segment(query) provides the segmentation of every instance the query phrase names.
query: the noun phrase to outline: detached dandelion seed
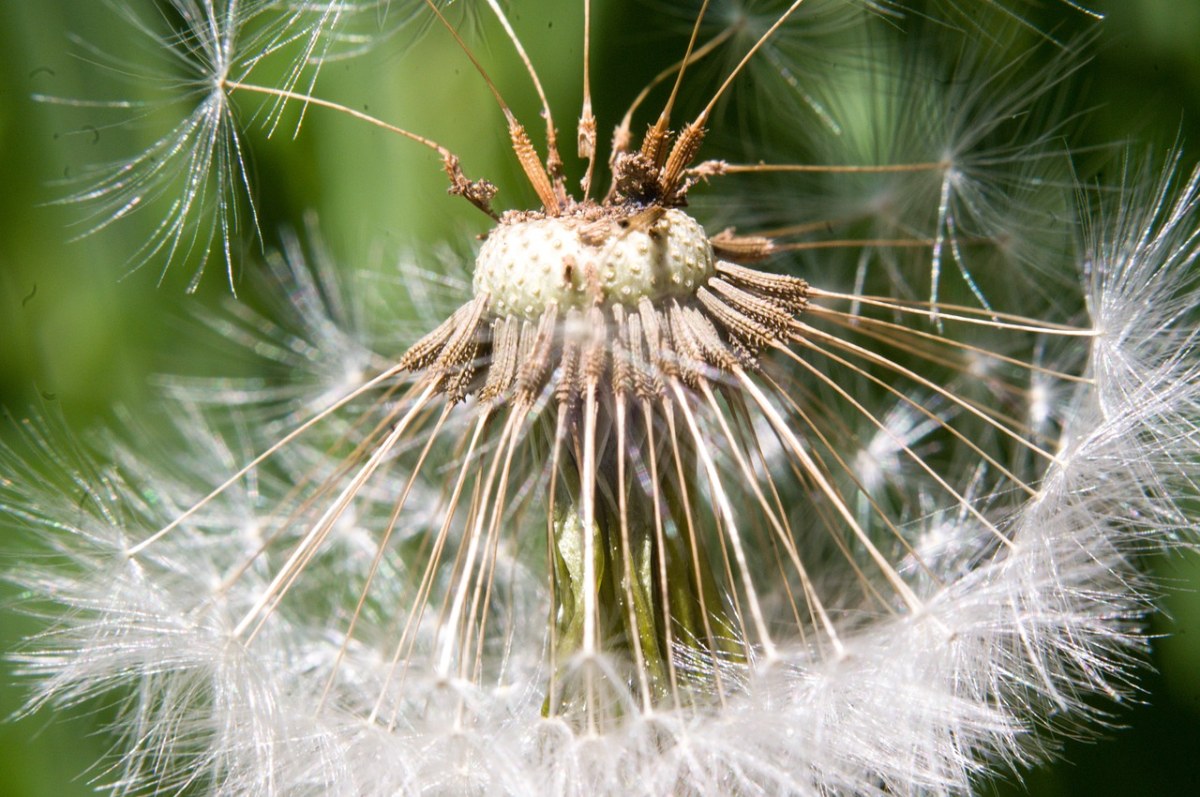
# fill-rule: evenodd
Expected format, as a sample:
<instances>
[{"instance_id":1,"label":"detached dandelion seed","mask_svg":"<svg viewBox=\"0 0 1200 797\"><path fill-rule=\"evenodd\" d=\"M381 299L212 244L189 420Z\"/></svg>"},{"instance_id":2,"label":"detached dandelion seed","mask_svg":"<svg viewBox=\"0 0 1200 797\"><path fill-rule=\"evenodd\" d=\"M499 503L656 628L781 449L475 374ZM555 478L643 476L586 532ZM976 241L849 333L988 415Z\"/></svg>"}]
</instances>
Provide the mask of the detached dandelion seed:
<instances>
[{"instance_id":1,"label":"detached dandelion seed","mask_svg":"<svg viewBox=\"0 0 1200 797\"><path fill-rule=\"evenodd\" d=\"M788 87L802 84L778 38L817 14L831 37L904 9L893 3L695 2L685 49L633 102L602 157L588 44L583 47L578 190L573 190L538 65L497 1L469 9L501 29L534 90L546 130L537 144L444 4L172 2L187 31L170 52L208 77L196 128L182 128L88 192L108 225L182 169L186 183L143 255L167 265L216 245L233 269L230 191L251 185L233 126L232 98L261 98L271 128L288 102L373 123L436 153L453 193L490 220L458 304L400 355L383 356L355 336L361 309L320 263L320 240L287 237L269 272L303 317L277 326L240 307L209 324L296 373L287 386L172 384L180 455L155 464L118 437L106 445L107 468L59 448L32 422L18 430L63 483L35 479L38 463L3 452L14 478L0 485L1 505L67 563L12 576L57 609L23 663L41 682L34 705L68 705L123 689L123 758L98 778L112 793L689 795L958 794L1050 754L1057 739L1103 718L1092 696L1119 699L1132 688L1150 599L1136 557L1163 546L1191 546L1195 521L1181 505L1197 478L1197 178L1147 177L1132 165L1118 206L1082 228L1078 274L1041 274L1003 232L1031 232L1000 212L1045 190L1059 211L1072 193L1048 149L1054 127L1026 139L1026 113L1053 84L993 76L939 122L939 153L907 161L804 163L711 153L710 132L748 69L768 68ZM384 11L450 38L488 86L536 208L498 209L498 186L469 175L458 155L435 140L321 96L312 73L341 44L346 16ZM790 216L786 201L757 218L736 185L835 178L879 193L856 206L836 196L816 219ZM792 111L834 120L840 110L809 85L789 97ZM256 81L267 55L294 51L278 82ZM632 133L635 109L663 94L642 137ZM709 224L702 198L716 196L733 226ZM992 104L980 98L1003 84L1021 93ZM593 4L581 3L587 41ZM694 75L720 60L717 79Z\"/></svg>"}]
</instances>

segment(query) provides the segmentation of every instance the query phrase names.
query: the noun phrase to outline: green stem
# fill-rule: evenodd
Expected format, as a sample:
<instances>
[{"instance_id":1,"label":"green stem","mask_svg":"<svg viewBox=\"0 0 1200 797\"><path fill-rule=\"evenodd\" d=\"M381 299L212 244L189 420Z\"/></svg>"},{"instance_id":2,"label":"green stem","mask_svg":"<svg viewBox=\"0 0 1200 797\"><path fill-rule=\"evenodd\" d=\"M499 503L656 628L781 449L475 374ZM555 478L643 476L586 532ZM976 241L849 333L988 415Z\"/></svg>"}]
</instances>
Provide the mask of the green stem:
<instances>
[{"instance_id":1,"label":"green stem","mask_svg":"<svg viewBox=\"0 0 1200 797\"><path fill-rule=\"evenodd\" d=\"M680 468L668 455L669 470L651 496L626 477L624 525L621 514L615 450L605 452L597 478L595 515L591 529L586 529L579 513L580 473L572 457L563 458L553 528L554 608L556 680L560 685L543 702L544 715L572 715L582 707L587 698L562 685L561 671L584 646L585 534L591 534L596 595L598 646L612 667L628 666L623 682L639 701L647 688L650 702L657 703L671 697L672 685L670 656L687 647L701 655L729 660L743 656L718 578L703 537L713 513L701 505L702 492L696 481L695 454L691 447L676 441ZM655 525L655 500L663 514L664 529L661 546ZM690 483L680 485L678 472Z\"/></svg>"}]
</instances>

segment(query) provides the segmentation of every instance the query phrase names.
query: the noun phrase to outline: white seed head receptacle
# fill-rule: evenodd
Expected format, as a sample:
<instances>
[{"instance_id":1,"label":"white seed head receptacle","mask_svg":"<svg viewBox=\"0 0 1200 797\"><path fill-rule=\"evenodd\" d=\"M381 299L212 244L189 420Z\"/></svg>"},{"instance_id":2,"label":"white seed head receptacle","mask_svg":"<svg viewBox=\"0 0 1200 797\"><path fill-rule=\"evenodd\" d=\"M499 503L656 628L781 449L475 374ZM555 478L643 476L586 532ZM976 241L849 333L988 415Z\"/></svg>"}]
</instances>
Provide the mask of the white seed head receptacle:
<instances>
[{"instance_id":1,"label":"white seed head receptacle","mask_svg":"<svg viewBox=\"0 0 1200 797\"><path fill-rule=\"evenodd\" d=\"M678 209L667 209L649 217L608 212L504 221L491 232L475 260L474 294L490 296L490 311L499 316L509 315L536 318L553 303L562 309L621 304L633 306L642 298L657 299L689 296L715 273L712 247L702 226Z\"/></svg>"}]
</instances>

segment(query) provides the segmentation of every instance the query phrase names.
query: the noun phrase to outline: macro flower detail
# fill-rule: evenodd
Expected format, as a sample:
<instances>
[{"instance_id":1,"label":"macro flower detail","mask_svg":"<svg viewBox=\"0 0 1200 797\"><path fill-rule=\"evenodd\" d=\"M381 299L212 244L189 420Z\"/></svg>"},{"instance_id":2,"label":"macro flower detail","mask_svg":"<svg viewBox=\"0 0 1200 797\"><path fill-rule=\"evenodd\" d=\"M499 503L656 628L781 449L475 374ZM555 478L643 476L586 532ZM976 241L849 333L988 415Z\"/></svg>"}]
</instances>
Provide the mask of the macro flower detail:
<instances>
[{"instance_id":1,"label":"macro flower detail","mask_svg":"<svg viewBox=\"0 0 1200 797\"><path fill-rule=\"evenodd\" d=\"M585 46L578 193L572 193L544 86L500 2L475 4L505 33L536 93L547 132L542 156L449 13L464 3L396 3L390 12L450 36L493 93L534 208L496 210L497 185L465 176L459 156L435 141L321 96L313 71L343 45L343 20L375 12L374 3L171 2L185 30L171 52L205 74L200 126L181 129L91 192L108 225L159 193L178 158L186 183L144 255L175 266L177 250L218 247L232 268L231 206L207 193L210 180L228 194L249 189L231 103L244 96L266 100L272 126L288 102L369 121L437 154L455 197L490 219L466 279L424 334L390 350L359 328L338 279L293 236L266 269L296 319L261 319L238 304L210 326L287 369L287 388L180 380L167 386L174 438L161 442L134 419L90 453L59 443L35 421L19 426L29 457L0 449L12 477L0 484L0 509L41 537L49 557L14 574L49 624L21 660L39 684L35 707L120 695L122 756L98 781L115 794L184 791L219 794L872 795L969 793L989 777L1051 756L1059 738L1105 716L1095 697L1118 701L1135 688L1151 585L1137 558L1167 546L1192 546L1195 521L1187 510L1200 457L1196 323L1200 177L1128 175L1115 204L1082 198L1079 238L1027 222L1043 262L981 220L1003 205L997 187L1059 210L1073 193L1041 137L1026 147L994 139L1023 132L1025 112L1051 85L1001 103L942 155L904 162L778 163L711 143L731 87L762 63L793 85L789 33L818 19L835 33L898 12L890 3L731 2L693 4L686 50L635 99L601 161ZM858 207L832 200L825 216L774 224L797 208L792 189L771 194L769 179L842 178L870 194ZM634 112L660 84L668 93L639 142L630 132ZM807 88L792 100L832 127L838 110ZM714 83L692 77L715 53L743 44ZM279 84L256 84L251 74L291 47ZM774 206L756 215L756 191Z\"/></svg>"}]
</instances>

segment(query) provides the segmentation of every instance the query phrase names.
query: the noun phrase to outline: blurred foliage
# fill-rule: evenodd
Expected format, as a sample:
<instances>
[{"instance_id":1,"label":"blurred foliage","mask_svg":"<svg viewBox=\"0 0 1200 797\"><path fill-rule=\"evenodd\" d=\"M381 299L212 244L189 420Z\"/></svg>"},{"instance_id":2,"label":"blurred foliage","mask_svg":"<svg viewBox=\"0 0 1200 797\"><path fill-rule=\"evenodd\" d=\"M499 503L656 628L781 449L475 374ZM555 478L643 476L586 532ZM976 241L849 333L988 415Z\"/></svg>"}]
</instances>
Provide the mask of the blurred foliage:
<instances>
[{"instance_id":1,"label":"blurred foliage","mask_svg":"<svg viewBox=\"0 0 1200 797\"><path fill-rule=\"evenodd\" d=\"M132 129L80 123L80 113L33 101L34 95L111 99L113 84L68 38L78 33L92 46L127 57L126 30L106 3L89 0L0 0L0 358L0 407L20 418L31 413L64 417L73 428L84 429L110 420L114 405L137 409L153 399L152 373L238 368L190 341L182 319L225 299L229 290L215 262L196 295L184 294L188 274L169 272L160 284L152 266L121 278L149 218L82 241L70 240L82 229L79 208L50 204L86 165L118 157L139 139L149 143L156 131L154 118ZM427 246L446 239L466 241L485 229L485 218L463 212L462 201L446 196L444 178L432 154L375 128L312 110L295 141L286 123L268 145L252 130L253 169L267 247L280 225L300 226L303 211L315 209L332 252L347 265L387 261L406 246ZM1071 108L1088 108L1071 143L1087 161L1089 149L1120 141L1164 156L1179 143L1190 166L1200 150L1200 3L1193 0L1093 0L1087 5L1109 16L1087 48L1093 59L1081 72ZM1120 713L1100 744L1069 744L1065 762L1028 773L1025 784L1033 795L1200 794L1200 775L1191 762L1200 727L1200 564L1194 560L1169 562L1162 573L1176 588L1154 630L1172 634L1155 645L1156 674L1146 681L1145 703ZM415 43L400 37L364 62L335 63L324 73L318 92L434 137L463 155L469 171L508 187L518 185L497 109L477 75L445 38L433 34ZM0 726L0 797L87 794L89 778L104 781L104 770L88 770L112 742L102 731L106 708L90 707L71 716L42 712ZM660 10L628 0L601 0L597 5L593 69L602 137L638 88L682 49L652 42L646 31ZM580 4L561 0L513 0L514 21L538 62L573 66L542 71L565 140L580 106L576 68L581 52ZM1065 4L1047 0L1022 6L1036 27L1067 43L1096 27ZM35 626L12 609L18 596L1 593L0 648L11 652ZM492 73L498 85L523 87L511 99L519 115L536 119L523 76L508 58ZM17 712L26 694L7 665L0 665L0 715ZM253 281L237 278L241 301L256 303ZM431 97L421 73L438 74L439 95ZM5 567L21 567L11 542L5 540ZM505 205L529 201L512 188ZM997 794L1021 794L1019 786L1002 785Z\"/></svg>"}]
</instances>

